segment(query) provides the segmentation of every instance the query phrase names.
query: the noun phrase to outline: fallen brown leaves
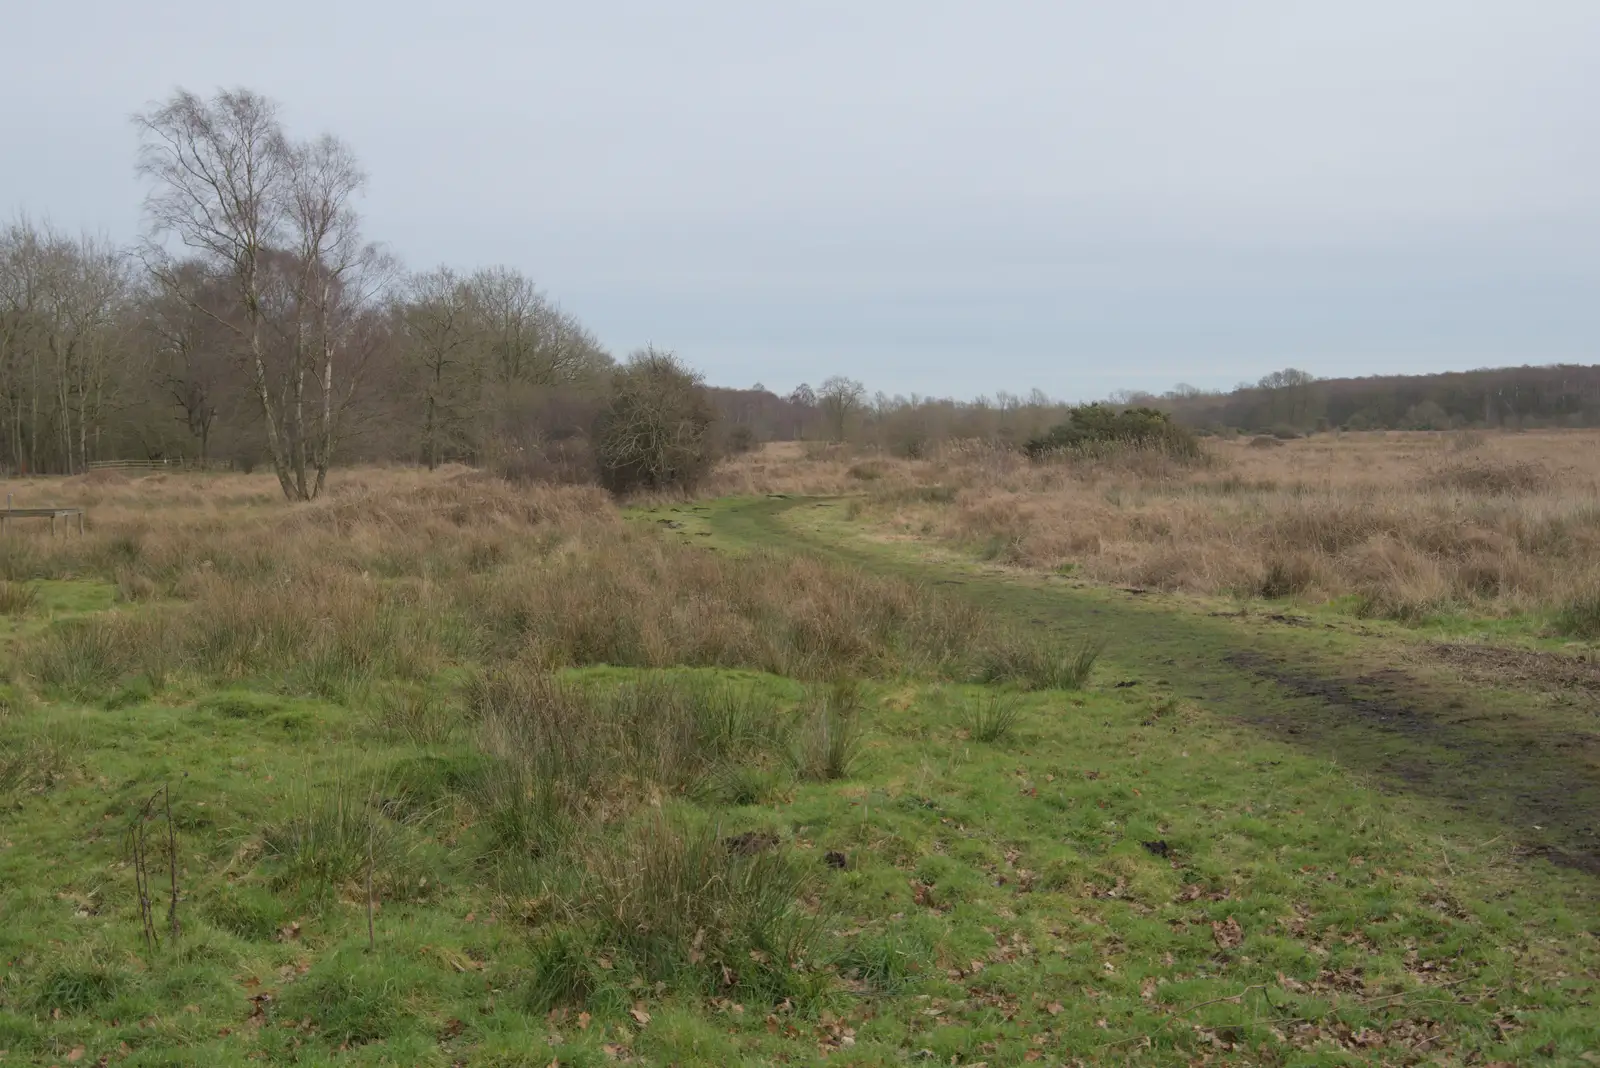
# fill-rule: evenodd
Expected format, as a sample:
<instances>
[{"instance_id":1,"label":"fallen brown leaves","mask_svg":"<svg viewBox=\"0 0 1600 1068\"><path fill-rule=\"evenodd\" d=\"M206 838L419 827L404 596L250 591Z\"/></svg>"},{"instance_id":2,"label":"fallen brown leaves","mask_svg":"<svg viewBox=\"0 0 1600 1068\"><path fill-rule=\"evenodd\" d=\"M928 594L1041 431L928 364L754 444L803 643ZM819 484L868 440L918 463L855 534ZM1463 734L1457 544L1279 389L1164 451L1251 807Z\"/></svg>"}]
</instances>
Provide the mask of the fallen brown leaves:
<instances>
[{"instance_id":1,"label":"fallen brown leaves","mask_svg":"<svg viewBox=\"0 0 1600 1068\"><path fill-rule=\"evenodd\" d=\"M824 1055L852 1048L856 1043L855 1029L842 1020L834 1017L828 1013L823 1013L817 1031L819 1052Z\"/></svg>"},{"instance_id":2,"label":"fallen brown leaves","mask_svg":"<svg viewBox=\"0 0 1600 1068\"><path fill-rule=\"evenodd\" d=\"M1214 939L1218 947L1225 950L1235 948L1242 944L1244 937L1244 932L1234 917L1230 915L1224 922L1212 922L1211 926Z\"/></svg>"}]
</instances>

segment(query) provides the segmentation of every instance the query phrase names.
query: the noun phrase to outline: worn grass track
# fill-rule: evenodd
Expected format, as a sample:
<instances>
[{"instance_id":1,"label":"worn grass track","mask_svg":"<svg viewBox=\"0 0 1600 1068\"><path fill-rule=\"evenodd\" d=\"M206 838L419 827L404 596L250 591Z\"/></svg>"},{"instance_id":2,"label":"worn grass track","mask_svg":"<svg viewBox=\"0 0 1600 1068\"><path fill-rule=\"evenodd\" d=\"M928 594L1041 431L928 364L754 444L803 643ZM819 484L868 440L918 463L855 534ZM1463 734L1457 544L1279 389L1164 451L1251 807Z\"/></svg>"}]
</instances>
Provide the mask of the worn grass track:
<instances>
[{"instance_id":1,"label":"worn grass track","mask_svg":"<svg viewBox=\"0 0 1600 1068\"><path fill-rule=\"evenodd\" d=\"M1384 787L1432 799L1447 809L1498 828L1525 854L1600 876L1600 704L1591 690L1536 693L1510 684L1502 689L1468 678L1426 651L1426 643L1394 627L1341 625L1264 613L1210 612L1198 601L1116 590L989 567L907 543L882 540L848 519L841 500L772 497L717 501L685 514L684 537L711 534L710 545L771 548L808 554L942 585L994 610L1067 637L1097 636L1107 642L1106 663L1136 684L1168 686L1175 695L1241 719L1375 777Z\"/></svg>"}]
</instances>

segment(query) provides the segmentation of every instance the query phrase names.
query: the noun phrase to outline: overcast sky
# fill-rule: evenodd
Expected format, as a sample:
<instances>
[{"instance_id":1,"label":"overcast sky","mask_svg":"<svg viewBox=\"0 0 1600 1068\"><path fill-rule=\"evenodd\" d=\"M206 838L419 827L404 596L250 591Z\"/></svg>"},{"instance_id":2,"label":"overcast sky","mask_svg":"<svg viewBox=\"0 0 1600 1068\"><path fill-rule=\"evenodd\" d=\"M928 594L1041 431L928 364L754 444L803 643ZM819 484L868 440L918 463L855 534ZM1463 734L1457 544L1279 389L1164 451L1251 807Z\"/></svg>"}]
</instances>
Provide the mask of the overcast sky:
<instances>
[{"instance_id":1,"label":"overcast sky","mask_svg":"<svg viewBox=\"0 0 1600 1068\"><path fill-rule=\"evenodd\" d=\"M285 0L253 6L194 0L11 0L0 77L0 208L131 239L140 225L131 113L174 90L245 86L280 100L291 132L343 136L371 171L367 228L412 266L508 264L527 272L619 354L649 341L676 350L718 384L787 387L843 372L889 392L970 395L1037 386L1066 399L1099 396L1113 389L1228 386L1289 364L1329 376L1600 359L1600 3L1595 0L1124 0L1105 2L622 0L418 3L413 0Z\"/></svg>"}]
</instances>

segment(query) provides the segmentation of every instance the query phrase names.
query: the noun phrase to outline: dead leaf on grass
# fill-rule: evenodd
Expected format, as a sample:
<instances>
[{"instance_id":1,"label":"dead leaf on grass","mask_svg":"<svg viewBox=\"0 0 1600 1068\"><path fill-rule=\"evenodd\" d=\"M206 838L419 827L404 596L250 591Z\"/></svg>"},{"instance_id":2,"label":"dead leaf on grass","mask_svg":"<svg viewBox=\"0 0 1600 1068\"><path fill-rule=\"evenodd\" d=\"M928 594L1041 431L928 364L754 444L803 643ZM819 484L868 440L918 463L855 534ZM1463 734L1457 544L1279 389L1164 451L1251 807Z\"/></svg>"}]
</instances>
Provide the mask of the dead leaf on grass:
<instances>
[{"instance_id":1,"label":"dead leaf on grass","mask_svg":"<svg viewBox=\"0 0 1600 1068\"><path fill-rule=\"evenodd\" d=\"M1244 936L1243 930L1231 914L1224 922L1219 923L1214 920L1211 924L1215 941L1219 948L1226 949L1236 948L1242 943Z\"/></svg>"}]
</instances>

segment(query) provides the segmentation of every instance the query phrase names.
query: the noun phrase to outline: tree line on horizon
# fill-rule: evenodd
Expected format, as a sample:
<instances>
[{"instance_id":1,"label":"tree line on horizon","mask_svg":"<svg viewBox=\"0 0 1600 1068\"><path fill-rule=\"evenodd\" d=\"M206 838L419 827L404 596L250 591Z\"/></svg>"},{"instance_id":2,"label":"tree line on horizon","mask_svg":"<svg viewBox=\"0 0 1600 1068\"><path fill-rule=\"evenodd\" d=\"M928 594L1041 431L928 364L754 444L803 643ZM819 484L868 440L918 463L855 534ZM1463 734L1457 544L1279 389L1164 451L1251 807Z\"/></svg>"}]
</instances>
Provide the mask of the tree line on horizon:
<instances>
[{"instance_id":1,"label":"tree line on horizon","mask_svg":"<svg viewBox=\"0 0 1600 1068\"><path fill-rule=\"evenodd\" d=\"M1175 423L1203 434L1300 435L1331 431L1579 428L1600 426L1600 365L1560 365L1511 367L1431 374L1322 379L1290 367L1226 391L1206 391L1182 384L1163 394L1120 390L1102 402L1109 410L1164 412ZM1036 389L1025 396L1003 392L970 400L872 395L859 383L835 377L816 390L804 385L782 398L759 386L743 391L718 391L718 406L730 422L749 425L759 439L853 440L915 457L933 442L955 439L982 440L1026 450L1027 443L1073 424L1073 414L1084 407L1056 400Z\"/></svg>"},{"instance_id":2,"label":"tree line on horizon","mask_svg":"<svg viewBox=\"0 0 1600 1068\"><path fill-rule=\"evenodd\" d=\"M619 366L588 329L517 270L506 267L409 271L364 232L356 203L368 180L351 150L335 136L296 140L284 129L273 102L245 89L204 98L182 90L134 118L141 137L136 167L146 184L144 236L128 247L20 217L0 228L0 466L12 474L80 472L99 459L178 459L271 469L291 500L316 497L334 463L381 458L437 464L454 458L485 462L497 448L513 450L535 422L570 423L559 393L601 394Z\"/></svg>"},{"instance_id":3,"label":"tree line on horizon","mask_svg":"<svg viewBox=\"0 0 1600 1068\"><path fill-rule=\"evenodd\" d=\"M1325 431L1579 428L1600 426L1600 365L1559 364L1496 368L1431 374L1319 379L1292 368L1225 392L1205 392L1182 386L1161 396L1128 395L1128 403L1155 405L1170 412L1176 420L1201 430L1264 433L1285 430L1306 433Z\"/></svg>"},{"instance_id":4,"label":"tree line on horizon","mask_svg":"<svg viewBox=\"0 0 1600 1068\"><path fill-rule=\"evenodd\" d=\"M20 217L0 228L0 468L9 474L78 473L98 459L174 459L272 470L289 499L315 498L335 464L373 461L482 464L519 478L601 482L617 490L691 484L718 455L770 440L850 440L917 457L938 441L972 438L1020 448L1071 421L1072 406L1034 391L965 400L879 394L842 375L789 391L712 388L671 353L645 349L618 363L587 328L517 270L503 266L409 270L364 232L356 205L367 179L351 149L335 136L297 139L284 129L273 102L248 90L221 91L206 99L182 90L134 118L141 137L136 166L146 185L144 236L126 247ZM1600 425L1600 366L1513 367L1438 375L1322 380L1291 368L1223 393L1181 386L1167 394L1114 394L1113 406L1159 410L1198 431L1297 432L1336 429L1428 429Z\"/></svg>"}]
</instances>

